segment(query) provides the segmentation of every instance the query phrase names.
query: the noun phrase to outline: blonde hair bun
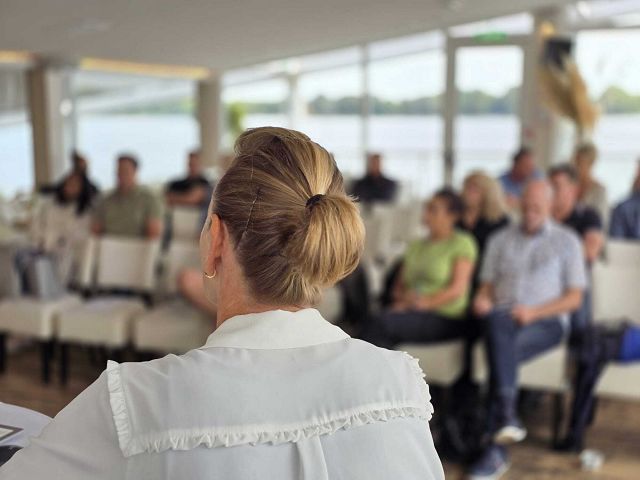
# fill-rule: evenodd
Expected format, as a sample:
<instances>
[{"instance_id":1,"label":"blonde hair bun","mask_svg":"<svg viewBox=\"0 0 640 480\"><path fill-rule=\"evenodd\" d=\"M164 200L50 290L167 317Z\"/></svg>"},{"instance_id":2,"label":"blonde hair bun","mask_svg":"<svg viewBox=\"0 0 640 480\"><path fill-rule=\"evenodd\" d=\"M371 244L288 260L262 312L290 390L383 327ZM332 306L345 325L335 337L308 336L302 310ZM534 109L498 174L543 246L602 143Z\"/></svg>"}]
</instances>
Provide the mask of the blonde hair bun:
<instances>
[{"instance_id":1,"label":"blonde hair bun","mask_svg":"<svg viewBox=\"0 0 640 480\"><path fill-rule=\"evenodd\" d=\"M346 195L342 177L332 156L323 148L301 132L275 127L262 127L246 130L236 141L234 162L215 188L213 200L213 210L227 226L235 245L236 254L253 294L262 302L276 304L311 305L319 300L321 290L336 283L354 270L358 265L364 242L364 227L354 200Z\"/></svg>"}]
</instances>

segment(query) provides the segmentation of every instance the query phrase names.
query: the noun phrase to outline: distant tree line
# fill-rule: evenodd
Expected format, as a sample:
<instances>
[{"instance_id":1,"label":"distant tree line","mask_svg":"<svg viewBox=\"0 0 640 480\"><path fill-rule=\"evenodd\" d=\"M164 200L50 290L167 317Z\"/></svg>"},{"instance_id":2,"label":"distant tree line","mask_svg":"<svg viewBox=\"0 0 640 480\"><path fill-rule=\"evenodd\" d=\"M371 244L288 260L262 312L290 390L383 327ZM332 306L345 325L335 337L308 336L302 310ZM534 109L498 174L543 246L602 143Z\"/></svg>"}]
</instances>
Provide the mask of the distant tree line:
<instances>
[{"instance_id":1,"label":"distant tree line","mask_svg":"<svg viewBox=\"0 0 640 480\"><path fill-rule=\"evenodd\" d=\"M477 90L460 92L458 99L458 111L465 115L508 114L517 111L518 88L514 88L499 97ZM426 96L413 99L398 101L385 100L374 96L369 96L369 104L372 114L379 115L433 115L442 112L443 94L434 96ZM329 98L320 94L307 104L308 113L318 115L353 115L361 113L361 98L354 96L347 96L336 99ZM609 87L598 100L604 114L640 113L640 95L633 95L618 87ZM195 111L193 99L178 100L118 109L114 109L109 113L150 113L154 114L171 113L191 114ZM281 113L287 111L287 101L279 102L236 102L233 107L247 114L257 113L268 114Z\"/></svg>"}]
</instances>

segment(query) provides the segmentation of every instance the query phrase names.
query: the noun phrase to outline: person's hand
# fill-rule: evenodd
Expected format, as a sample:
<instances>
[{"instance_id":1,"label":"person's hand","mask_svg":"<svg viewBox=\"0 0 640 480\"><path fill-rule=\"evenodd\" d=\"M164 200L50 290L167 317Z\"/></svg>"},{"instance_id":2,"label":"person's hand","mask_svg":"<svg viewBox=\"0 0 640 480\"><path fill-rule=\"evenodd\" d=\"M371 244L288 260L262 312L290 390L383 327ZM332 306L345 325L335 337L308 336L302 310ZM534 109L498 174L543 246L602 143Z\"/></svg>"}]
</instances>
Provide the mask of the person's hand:
<instances>
[{"instance_id":1,"label":"person's hand","mask_svg":"<svg viewBox=\"0 0 640 480\"><path fill-rule=\"evenodd\" d=\"M408 306L406 302L404 301L395 301L391 306L389 310L392 312L398 312L396 313L404 312L408 310Z\"/></svg>"},{"instance_id":2,"label":"person's hand","mask_svg":"<svg viewBox=\"0 0 640 480\"><path fill-rule=\"evenodd\" d=\"M475 314L481 317L488 315L493 309L493 302L488 296L484 295L479 295L475 297L473 304L473 309Z\"/></svg>"},{"instance_id":3,"label":"person's hand","mask_svg":"<svg viewBox=\"0 0 640 480\"><path fill-rule=\"evenodd\" d=\"M431 309L431 301L429 296L414 294L411 300L411 304L414 309L424 311Z\"/></svg>"},{"instance_id":4,"label":"person's hand","mask_svg":"<svg viewBox=\"0 0 640 480\"><path fill-rule=\"evenodd\" d=\"M516 321L519 325L524 326L528 325L534 322L537 318L535 308L522 305L515 305L511 311L511 315Z\"/></svg>"}]
</instances>

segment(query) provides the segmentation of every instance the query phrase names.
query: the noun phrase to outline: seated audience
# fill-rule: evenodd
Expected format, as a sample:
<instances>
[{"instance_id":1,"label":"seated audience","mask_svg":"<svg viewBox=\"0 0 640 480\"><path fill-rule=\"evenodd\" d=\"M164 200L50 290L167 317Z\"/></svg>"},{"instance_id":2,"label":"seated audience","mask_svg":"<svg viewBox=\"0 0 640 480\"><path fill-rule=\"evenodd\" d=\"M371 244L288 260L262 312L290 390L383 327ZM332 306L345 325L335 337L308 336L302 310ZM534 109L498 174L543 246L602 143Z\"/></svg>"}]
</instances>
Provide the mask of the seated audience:
<instances>
[{"instance_id":1,"label":"seated audience","mask_svg":"<svg viewBox=\"0 0 640 480\"><path fill-rule=\"evenodd\" d=\"M79 260L83 245L90 232L91 209L95 198L95 187L90 183L85 175L76 169L63 179L59 185L53 192L52 198L46 198L41 202L33 219L32 224L31 237L38 251L53 254L57 261L61 279L65 283L72 279Z\"/></svg>"},{"instance_id":2,"label":"seated audience","mask_svg":"<svg viewBox=\"0 0 640 480\"><path fill-rule=\"evenodd\" d=\"M587 268L601 255L604 245L604 237L602 229L602 222L597 211L591 207L578 202L578 176L574 167L568 163L554 167L549 170L549 179L554 191L554 197L552 211L552 215L555 221L568 227L577 233L582 243L584 257ZM591 297L589 289L586 289L583 295L582 307L571 315L571 343L576 344L580 341L586 328L591 322Z\"/></svg>"},{"instance_id":3,"label":"seated audience","mask_svg":"<svg viewBox=\"0 0 640 480\"><path fill-rule=\"evenodd\" d=\"M93 199L99 192L99 190L95 184L89 179L88 170L88 160L77 151L75 149L71 154L70 158L71 164L71 170L69 174L78 174L84 178L84 183L89 196ZM42 186L38 191L43 194L54 194L57 190L61 188L66 177L61 181L54 184Z\"/></svg>"},{"instance_id":4,"label":"seated audience","mask_svg":"<svg viewBox=\"0 0 640 480\"><path fill-rule=\"evenodd\" d=\"M520 198L526 185L530 180L542 178L543 176L542 172L537 169L532 151L526 147L522 147L513 156L511 169L499 177L509 208L515 210L519 209Z\"/></svg>"},{"instance_id":5,"label":"seated audience","mask_svg":"<svg viewBox=\"0 0 640 480\"><path fill-rule=\"evenodd\" d=\"M638 162L638 169L635 179L633 183L631 196L616 206L612 212L609 230L610 237L619 239L636 240L640 240L640 161Z\"/></svg>"},{"instance_id":6,"label":"seated audience","mask_svg":"<svg viewBox=\"0 0 640 480\"><path fill-rule=\"evenodd\" d=\"M97 207L92 226L93 233L97 235L107 235L136 237L153 239L160 237L162 226L162 207L159 199L148 189L139 185L137 181L137 173L139 166L138 160L131 155L120 155L117 160L117 185L114 191L101 200Z\"/></svg>"},{"instance_id":7,"label":"seated audience","mask_svg":"<svg viewBox=\"0 0 640 480\"><path fill-rule=\"evenodd\" d=\"M552 216L556 222L563 224L572 229L578 234L582 241L584 257L588 265L592 264L601 254L604 244L604 238L602 230L602 221L597 210L579 201L579 188L577 172L570 164L555 166L549 170L549 179L554 192L554 198L552 210Z\"/></svg>"},{"instance_id":8,"label":"seated audience","mask_svg":"<svg viewBox=\"0 0 640 480\"><path fill-rule=\"evenodd\" d=\"M594 144L590 143L582 143L576 150L573 159L573 163L577 172L578 184L579 188L578 195L578 200L583 204L596 210L598 213L603 224L605 224L608 218L609 210L606 188L593 177L593 168L597 159L597 150Z\"/></svg>"},{"instance_id":9,"label":"seated audience","mask_svg":"<svg viewBox=\"0 0 640 480\"><path fill-rule=\"evenodd\" d=\"M361 334L364 339L380 346L391 348L404 341L421 342L434 342L466 337L468 330L464 320L468 302L472 275L477 255L477 248L472 236L455 228L463 212L462 198L450 190L445 189L436 193L426 205L423 220L429 230L429 236L425 239L415 241L407 248L394 289L393 305L370 323Z\"/></svg>"},{"instance_id":10,"label":"seated audience","mask_svg":"<svg viewBox=\"0 0 640 480\"><path fill-rule=\"evenodd\" d=\"M551 218L553 191L545 180L533 180L526 186L522 199L522 224L509 226L495 234L489 241L480 276L481 286L473 301L476 315L485 318L485 332L490 378L488 432L492 439L480 458L471 466L469 478L476 480L498 478L508 467L507 452L504 445L523 440L527 433L518 418L516 410L518 389L517 378L518 365L558 345L564 338L568 328L568 315L580 307L587 280L581 245L576 234L568 228L554 222Z\"/></svg>"},{"instance_id":11,"label":"seated audience","mask_svg":"<svg viewBox=\"0 0 640 480\"><path fill-rule=\"evenodd\" d=\"M299 132L271 127L246 130L235 143L238 159L219 182L212 201L211 214L201 237L202 263L208 298L217 300L216 328L203 347L180 356L170 355L147 362L109 363L105 372L52 420L37 439L15 454L1 469L3 479L113 480L118 479L199 479L222 480L270 479L285 480L341 478L444 480L444 473L430 433L429 420L433 412L428 388L416 360L403 353L385 350L351 338L337 326L328 323L313 306L323 291L357 267L364 243L364 228L357 206L345 193L342 176L326 150Z\"/></svg>"},{"instance_id":12,"label":"seated audience","mask_svg":"<svg viewBox=\"0 0 640 480\"><path fill-rule=\"evenodd\" d=\"M504 196L500 185L496 180L481 172L475 172L466 177L463 184L462 197L464 204L464 211L457 225L461 230L469 232L475 239L478 249L478 259L474 273L473 282L473 291L477 285L477 279L486 244L490 236L496 231L506 226L509 222Z\"/></svg>"},{"instance_id":13,"label":"seated audience","mask_svg":"<svg viewBox=\"0 0 640 480\"><path fill-rule=\"evenodd\" d=\"M367 157L367 172L364 177L354 182L352 190L352 194L362 203L391 202L395 200L397 192L397 182L384 176L381 168L382 159L381 155L377 153L370 153Z\"/></svg>"},{"instance_id":14,"label":"seated audience","mask_svg":"<svg viewBox=\"0 0 640 480\"><path fill-rule=\"evenodd\" d=\"M203 167L199 151L191 151L188 157L188 172L185 178L169 182L167 186L165 195L168 206L179 206L206 207L211 197L212 187L209 181L203 174Z\"/></svg>"}]
</instances>

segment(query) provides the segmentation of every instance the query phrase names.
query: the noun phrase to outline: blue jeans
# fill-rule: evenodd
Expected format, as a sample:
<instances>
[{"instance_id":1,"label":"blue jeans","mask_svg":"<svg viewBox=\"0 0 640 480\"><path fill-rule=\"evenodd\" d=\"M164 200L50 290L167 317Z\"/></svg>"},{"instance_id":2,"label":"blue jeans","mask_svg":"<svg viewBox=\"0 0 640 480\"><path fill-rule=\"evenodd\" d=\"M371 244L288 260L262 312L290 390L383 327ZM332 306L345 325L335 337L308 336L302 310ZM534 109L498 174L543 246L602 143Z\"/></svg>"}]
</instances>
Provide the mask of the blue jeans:
<instances>
[{"instance_id":1,"label":"blue jeans","mask_svg":"<svg viewBox=\"0 0 640 480\"><path fill-rule=\"evenodd\" d=\"M506 410L514 412L517 395L517 377L518 365L546 351L559 344L563 339L565 333L560 318L556 317L542 319L523 327L516 322L508 311L500 310L495 310L486 317L485 329L488 363L490 370L490 412L502 413Z\"/></svg>"}]
</instances>

